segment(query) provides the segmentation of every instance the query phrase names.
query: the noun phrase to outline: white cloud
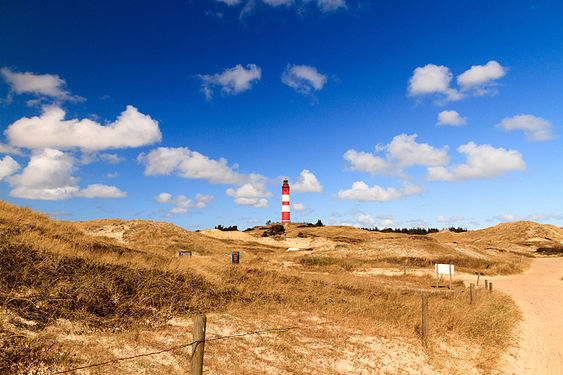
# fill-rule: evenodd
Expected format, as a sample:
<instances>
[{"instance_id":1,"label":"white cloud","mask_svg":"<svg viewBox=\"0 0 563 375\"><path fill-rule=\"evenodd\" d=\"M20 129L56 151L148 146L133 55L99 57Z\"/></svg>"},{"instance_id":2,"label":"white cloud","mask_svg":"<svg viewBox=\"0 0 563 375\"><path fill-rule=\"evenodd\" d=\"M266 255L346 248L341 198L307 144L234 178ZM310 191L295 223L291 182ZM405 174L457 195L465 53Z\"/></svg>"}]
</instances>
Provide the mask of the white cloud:
<instances>
[{"instance_id":1,"label":"white cloud","mask_svg":"<svg viewBox=\"0 0 563 375\"><path fill-rule=\"evenodd\" d=\"M119 176L119 173L117 172L112 172L114 173L109 173L105 176L108 178L115 178Z\"/></svg>"},{"instance_id":2,"label":"white cloud","mask_svg":"<svg viewBox=\"0 0 563 375\"><path fill-rule=\"evenodd\" d=\"M316 1L317 5L321 11L326 12L337 10L339 8L346 8L346 0L318 0Z\"/></svg>"},{"instance_id":3,"label":"white cloud","mask_svg":"<svg viewBox=\"0 0 563 375\"><path fill-rule=\"evenodd\" d=\"M461 126L466 124L467 120L466 118L460 116L459 113L454 110L446 110L439 113L437 125L444 125Z\"/></svg>"},{"instance_id":4,"label":"white cloud","mask_svg":"<svg viewBox=\"0 0 563 375\"><path fill-rule=\"evenodd\" d=\"M0 154L12 154L22 156L24 155L23 152L19 149L10 145L2 143L0 143Z\"/></svg>"},{"instance_id":5,"label":"white cloud","mask_svg":"<svg viewBox=\"0 0 563 375\"><path fill-rule=\"evenodd\" d=\"M263 198L235 198L234 201L235 204L240 205L251 206L257 208L265 208L269 207L267 199Z\"/></svg>"},{"instance_id":6,"label":"white cloud","mask_svg":"<svg viewBox=\"0 0 563 375\"><path fill-rule=\"evenodd\" d=\"M56 106L44 107L43 112L40 116L19 119L6 129L5 134L12 145L33 149L48 148L68 149L77 148L88 150L100 150L114 148L139 147L161 141L161 134L157 122L147 115L142 114L134 107L129 105L113 123L104 126L89 119L79 119L64 120L65 114L64 110Z\"/></svg>"},{"instance_id":7,"label":"white cloud","mask_svg":"<svg viewBox=\"0 0 563 375\"><path fill-rule=\"evenodd\" d=\"M155 202L165 204L163 203L167 203L171 201L172 195L168 193L161 193L156 197L154 198Z\"/></svg>"},{"instance_id":8,"label":"white cloud","mask_svg":"<svg viewBox=\"0 0 563 375\"><path fill-rule=\"evenodd\" d=\"M466 163L451 166L446 168L442 166L433 167L429 167L427 171L426 178L430 181L446 181L457 182L472 179L483 179L495 177L509 171L524 170L526 165L522 157L521 153L515 150L508 150L501 148L495 148L490 145L476 145L473 141L459 147L457 151L465 155L466 159Z\"/></svg>"},{"instance_id":9,"label":"white cloud","mask_svg":"<svg viewBox=\"0 0 563 375\"><path fill-rule=\"evenodd\" d=\"M510 118L503 119L502 122L496 125L497 127L501 127L508 131L517 130L523 130L528 140L533 141L541 141L550 140L554 138L552 123L540 117L536 117L532 115L521 114Z\"/></svg>"},{"instance_id":10,"label":"white cloud","mask_svg":"<svg viewBox=\"0 0 563 375\"><path fill-rule=\"evenodd\" d=\"M212 75L198 75L196 76L202 80L202 90L206 96L207 100L211 100L213 96L213 87L216 86L220 87L223 94L229 94L233 95L250 89L253 82L260 80L261 76L261 68L253 64L247 64L246 69L240 64L232 68L227 69L221 73L217 73Z\"/></svg>"},{"instance_id":11,"label":"white cloud","mask_svg":"<svg viewBox=\"0 0 563 375\"><path fill-rule=\"evenodd\" d=\"M31 72L19 73L11 71L9 68L3 67L0 72L6 82L10 85L11 91L17 94L32 94L38 96L47 96L58 100L81 101L85 99L72 95L64 89L66 82L57 75L45 74L41 75L35 74Z\"/></svg>"},{"instance_id":12,"label":"white cloud","mask_svg":"<svg viewBox=\"0 0 563 375\"><path fill-rule=\"evenodd\" d=\"M14 175L5 179L13 188L8 195L14 197L28 199L55 200L67 199L72 197L103 198L124 198L128 194L114 186L98 184L91 184L81 191L78 185L78 178L71 175L75 169L74 165L76 161L73 157L59 150L53 149L43 149L34 151L27 166L23 170L21 174Z\"/></svg>"},{"instance_id":13,"label":"white cloud","mask_svg":"<svg viewBox=\"0 0 563 375\"><path fill-rule=\"evenodd\" d=\"M457 81L463 92L464 91L474 89L478 95L491 94L497 93L495 91L491 91L490 87L494 81L502 77L506 74L506 68L502 67L498 62L491 60L485 65L474 65L469 69L457 77Z\"/></svg>"},{"instance_id":14,"label":"white cloud","mask_svg":"<svg viewBox=\"0 0 563 375\"><path fill-rule=\"evenodd\" d=\"M154 201L161 204L169 204L174 206L166 212L168 213L164 216L170 217L176 214L188 213L189 208L205 208L209 202L215 199L215 197L211 195L204 195L197 193L193 200L189 198L184 195L179 195L173 198L171 194L167 193L160 193L156 198L155 196Z\"/></svg>"},{"instance_id":15,"label":"white cloud","mask_svg":"<svg viewBox=\"0 0 563 375\"><path fill-rule=\"evenodd\" d=\"M260 208L268 207L268 203L265 197L273 196L267 189L263 182L254 182L252 183L248 183L243 185L237 189L230 188L226 190L226 195L235 198L233 203L240 205L245 205Z\"/></svg>"},{"instance_id":16,"label":"white cloud","mask_svg":"<svg viewBox=\"0 0 563 375\"><path fill-rule=\"evenodd\" d=\"M319 73L315 67L303 65L288 65L283 73L281 78L283 83L293 88L297 92L304 94L309 94L313 91L317 91L323 88L327 81L326 75Z\"/></svg>"},{"instance_id":17,"label":"white cloud","mask_svg":"<svg viewBox=\"0 0 563 375\"><path fill-rule=\"evenodd\" d=\"M167 175L174 173L181 177L199 179L204 179L213 184L233 184L238 185L256 181L260 181L265 178L257 174L243 174L234 170L235 166L231 167L227 165L227 159L221 158L218 160L214 160L198 152L189 150L188 148L174 148L160 147L149 152L148 154L142 153L138 156L137 160L145 165L144 175Z\"/></svg>"},{"instance_id":18,"label":"white cloud","mask_svg":"<svg viewBox=\"0 0 563 375\"><path fill-rule=\"evenodd\" d=\"M409 83L408 92L409 96L439 95L443 96L446 100L458 100L464 96L456 90L449 86L453 76L449 68L445 66L439 66L432 64L428 64L423 67L417 67L414 71Z\"/></svg>"},{"instance_id":19,"label":"white cloud","mask_svg":"<svg viewBox=\"0 0 563 375\"><path fill-rule=\"evenodd\" d=\"M6 177L11 175L20 169L22 167L13 158L9 156L5 156L1 161L0 159L0 180L1 180Z\"/></svg>"},{"instance_id":20,"label":"white cloud","mask_svg":"<svg viewBox=\"0 0 563 375\"><path fill-rule=\"evenodd\" d=\"M123 158L116 154L107 153L104 153L100 154L100 159L104 162L110 164L117 164L124 160Z\"/></svg>"},{"instance_id":21,"label":"white cloud","mask_svg":"<svg viewBox=\"0 0 563 375\"><path fill-rule=\"evenodd\" d=\"M322 192L323 188L314 174L308 170L304 169L297 178L297 182L292 186L292 190L296 192L307 193L318 192Z\"/></svg>"},{"instance_id":22,"label":"white cloud","mask_svg":"<svg viewBox=\"0 0 563 375\"><path fill-rule=\"evenodd\" d=\"M446 217L440 215L440 216L437 217L437 221L441 223L451 223L465 220L466 219L462 216Z\"/></svg>"},{"instance_id":23,"label":"white cloud","mask_svg":"<svg viewBox=\"0 0 563 375\"><path fill-rule=\"evenodd\" d=\"M300 203L292 203L291 205L291 209L297 211L305 211L307 208L304 204Z\"/></svg>"},{"instance_id":24,"label":"white cloud","mask_svg":"<svg viewBox=\"0 0 563 375\"><path fill-rule=\"evenodd\" d=\"M123 198L127 197L127 193L114 186L111 186L99 184L91 184L85 189L81 190L74 194L74 195L78 197L95 198Z\"/></svg>"},{"instance_id":25,"label":"white cloud","mask_svg":"<svg viewBox=\"0 0 563 375\"><path fill-rule=\"evenodd\" d=\"M366 214L359 214L357 218L358 223L359 223L365 226L374 226L376 222L370 215Z\"/></svg>"},{"instance_id":26,"label":"white cloud","mask_svg":"<svg viewBox=\"0 0 563 375\"><path fill-rule=\"evenodd\" d=\"M33 153L28 164L24 169L21 174L12 176L5 179L13 188L8 195L19 198L32 199L57 200L70 198L80 190L77 184L78 179L70 175L74 170L74 159L70 156L58 150L50 149L45 149Z\"/></svg>"},{"instance_id":27,"label":"white cloud","mask_svg":"<svg viewBox=\"0 0 563 375\"><path fill-rule=\"evenodd\" d=\"M403 169L415 165L432 166L443 165L449 163L449 158L447 154L448 147L446 146L442 149L438 149L427 144L416 142L417 134L410 135L402 134L394 137L392 141L387 145L376 147L376 151L386 151L385 158L364 152L358 152L354 150L348 150L343 156L350 164L349 169L369 173L373 176L378 174L397 175L405 178Z\"/></svg>"},{"instance_id":28,"label":"white cloud","mask_svg":"<svg viewBox=\"0 0 563 375\"><path fill-rule=\"evenodd\" d=\"M386 189L377 185L370 187L363 181L358 181L353 183L352 188L348 190L340 190L337 195L338 199L347 200L356 200L365 202L368 201L374 201L383 202L402 199L405 196L422 193L425 190L419 186L413 186L407 185L399 189L391 187Z\"/></svg>"}]
</instances>

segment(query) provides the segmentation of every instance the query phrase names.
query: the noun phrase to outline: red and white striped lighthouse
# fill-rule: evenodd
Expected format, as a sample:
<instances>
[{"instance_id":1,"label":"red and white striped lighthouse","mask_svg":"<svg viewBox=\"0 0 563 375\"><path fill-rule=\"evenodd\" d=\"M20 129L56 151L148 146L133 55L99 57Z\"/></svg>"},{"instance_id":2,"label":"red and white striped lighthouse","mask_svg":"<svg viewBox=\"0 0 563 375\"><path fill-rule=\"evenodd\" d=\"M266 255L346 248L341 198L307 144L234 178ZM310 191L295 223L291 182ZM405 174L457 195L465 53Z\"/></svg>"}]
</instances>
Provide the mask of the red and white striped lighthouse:
<instances>
[{"instance_id":1,"label":"red and white striped lighthouse","mask_svg":"<svg viewBox=\"0 0 563 375\"><path fill-rule=\"evenodd\" d=\"M281 223L290 223L290 211L289 192L290 190L289 186L288 179L284 179L282 187L282 218Z\"/></svg>"}]
</instances>

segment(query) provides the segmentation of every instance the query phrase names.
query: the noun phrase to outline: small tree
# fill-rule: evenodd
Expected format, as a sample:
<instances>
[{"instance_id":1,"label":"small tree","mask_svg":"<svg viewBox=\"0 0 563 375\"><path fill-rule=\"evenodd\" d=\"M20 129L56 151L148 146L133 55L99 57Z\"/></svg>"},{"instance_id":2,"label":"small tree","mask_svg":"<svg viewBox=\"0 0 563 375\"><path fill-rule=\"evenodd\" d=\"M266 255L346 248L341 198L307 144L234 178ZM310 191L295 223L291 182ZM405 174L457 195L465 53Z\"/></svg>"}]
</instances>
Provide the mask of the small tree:
<instances>
[{"instance_id":1,"label":"small tree","mask_svg":"<svg viewBox=\"0 0 563 375\"><path fill-rule=\"evenodd\" d=\"M324 226L324 225L321 220L322 219L318 219L318 220L315 225L315 226L320 227Z\"/></svg>"}]
</instances>

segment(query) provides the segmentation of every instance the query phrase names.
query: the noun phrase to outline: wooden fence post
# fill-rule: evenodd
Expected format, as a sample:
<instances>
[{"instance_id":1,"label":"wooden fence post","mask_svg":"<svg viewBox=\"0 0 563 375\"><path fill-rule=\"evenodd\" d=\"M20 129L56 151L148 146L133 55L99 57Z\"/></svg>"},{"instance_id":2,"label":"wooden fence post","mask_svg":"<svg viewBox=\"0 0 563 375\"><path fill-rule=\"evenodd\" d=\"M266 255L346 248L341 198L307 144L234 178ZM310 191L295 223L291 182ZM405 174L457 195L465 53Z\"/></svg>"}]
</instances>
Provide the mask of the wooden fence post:
<instances>
[{"instance_id":1,"label":"wooden fence post","mask_svg":"<svg viewBox=\"0 0 563 375\"><path fill-rule=\"evenodd\" d=\"M477 274L477 277L476 286L480 285L479 284L479 282L480 272L474 272Z\"/></svg>"},{"instance_id":2,"label":"wooden fence post","mask_svg":"<svg viewBox=\"0 0 563 375\"><path fill-rule=\"evenodd\" d=\"M493 290L493 283L491 282L489 282L489 292L492 292Z\"/></svg>"},{"instance_id":3,"label":"wooden fence post","mask_svg":"<svg viewBox=\"0 0 563 375\"><path fill-rule=\"evenodd\" d=\"M427 341L428 331L428 301L427 294L423 293L422 296L422 340L424 345L426 345Z\"/></svg>"},{"instance_id":4,"label":"wooden fence post","mask_svg":"<svg viewBox=\"0 0 563 375\"><path fill-rule=\"evenodd\" d=\"M475 297L475 285L474 283L470 283L470 304L473 304Z\"/></svg>"},{"instance_id":5,"label":"wooden fence post","mask_svg":"<svg viewBox=\"0 0 563 375\"><path fill-rule=\"evenodd\" d=\"M203 314L199 314L194 317L193 336L193 340L197 341L193 347L191 363L190 371L190 375L202 375L203 365L204 347L205 343L206 321L206 316Z\"/></svg>"},{"instance_id":6,"label":"wooden fence post","mask_svg":"<svg viewBox=\"0 0 563 375\"><path fill-rule=\"evenodd\" d=\"M452 264L449 264L449 288L451 291L452 287Z\"/></svg>"},{"instance_id":7,"label":"wooden fence post","mask_svg":"<svg viewBox=\"0 0 563 375\"><path fill-rule=\"evenodd\" d=\"M488 289L488 280L485 280L485 289Z\"/></svg>"}]
</instances>

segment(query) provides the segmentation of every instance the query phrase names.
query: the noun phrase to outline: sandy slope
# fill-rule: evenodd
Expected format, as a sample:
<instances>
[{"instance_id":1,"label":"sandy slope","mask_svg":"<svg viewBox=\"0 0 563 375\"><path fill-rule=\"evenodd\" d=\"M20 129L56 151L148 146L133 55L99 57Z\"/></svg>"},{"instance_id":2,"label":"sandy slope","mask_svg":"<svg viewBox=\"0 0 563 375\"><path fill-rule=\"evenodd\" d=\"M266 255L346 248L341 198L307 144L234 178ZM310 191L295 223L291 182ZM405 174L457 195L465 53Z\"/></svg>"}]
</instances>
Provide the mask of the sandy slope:
<instances>
[{"instance_id":1,"label":"sandy slope","mask_svg":"<svg viewBox=\"0 0 563 375\"><path fill-rule=\"evenodd\" d=\"M492 278L494 289L508 294L513 297L522 310L524 319L521 325L521 332L516 347L509 351L504 368L504 374L526 375L530 374L539 375L563 375L563 279L563 258L539 258L534 260L529 271L523 274Z\"/></svg>"}]
</instances>

